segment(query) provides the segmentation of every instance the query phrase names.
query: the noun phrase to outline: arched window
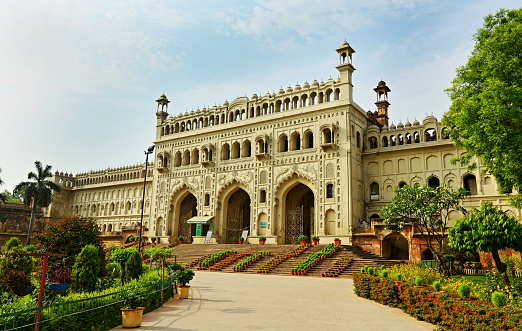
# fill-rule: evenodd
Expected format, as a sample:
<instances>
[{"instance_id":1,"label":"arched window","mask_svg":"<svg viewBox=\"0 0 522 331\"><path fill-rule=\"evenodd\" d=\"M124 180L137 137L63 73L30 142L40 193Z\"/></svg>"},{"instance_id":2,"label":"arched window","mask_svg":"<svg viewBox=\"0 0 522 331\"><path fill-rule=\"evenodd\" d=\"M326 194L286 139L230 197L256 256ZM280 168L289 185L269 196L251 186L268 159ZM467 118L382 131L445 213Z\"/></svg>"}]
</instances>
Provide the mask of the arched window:
<instances>
[{"instance_id":1,"label":"arched window","mask_svg":"<svg viewBox=\"0 0 522 331\"><path fill-rule=\"evenodd\" d=\"M407 183L403 181L401 181L400 183L399 181L398 188L401 188L407 185Z\"/></svg>"},{"instance_id":2,"label":"arched window","mask_svg":"<svg viewBox=\"0 0 522 331\"><path fill-rule=\"evenodd\" d=\"M318 101L319 105L321 103L323 103L324 95L323 91L322 93L321 91L318 95Z\"/></svg>"},{"instance_id":3,"label":"arched window","mask_svg":"<svg viewBox=\"0 0 522 331\"><path fill-rule=\"evenodd\" d=\"M441 138L444 139L449 139L449 131L445 126L443 129L442 127L441 134Z\"/></svg>"},{"instance_id":4,"label":"arched window","mask_svg":"<svg viewBox=\"0 0 522 331\"><path fill-rule=\"evenodd\" d=\"M374 149L378 147L377 138L378 137L373 136L371 137L370 137L368 141L369 141L369 145L370 149Z\"/></svg>"},{"instance_id":5,"label":"arched window","mask_svg":"<svg viewBox=\"0 0 522 331\"><path fill-rule=\"evenodd\" d=\"M331 97L332 95L332 91L331 89L327 89L326 93L325 94L325 101L328 102L332 101Z\"/></svg>"},{"instance_id":6,"label":"arched window","mask_svg":"<svg viewBox=\"0 0 522 331\"><path fill-rule=\"evenodd\" d=\"M221 149L221 159L224 160L229 160L230 158L230 147L228 143L224 143Z\"/></svg>"},{"instance_id":7,"label":"arched window","mask_svg":"<svg viewBox=\"0 0 522 331\"><path fill-rule=\"evenodd\" d=\"M256 141L257 149L257 153L259 154L263 154L267 152L265 148L265 144L264 139L261 138Z\"/></svg>"},{"instance_id":8,"label":"arched window","mask_svg":"<svg viewBox=\"0 0 522 331\"><path fill-rule=\"evenodd\" d=\"M396 135L392 135L391 137L390 135L390 145L392 146L396 146L397 140L395 136Z\"/></svg>"},{"instance_id":9,"label":"arched window","mask_svg":"<svg viewBox=\"0 0 522 331\"><path fill-rule=\"evenodd\" d=\"M261 191L260 189L259 202L261 203L265 203L266 201L266 190L262 189Z\"/></svg>"},{"instance_id":10,"label":"arched window","mask_svg":"<svg viewBox=\"0 0 522 331\"><path fill-rule=\"evenodd\" d=\"M324 144L328 144L333 143L333 136L332 131L328 128L322 129L323 141Z\"/></svg>"},{"instance_id":11,"label":"arched window","mask_svg":"<svg viewBox=\"0 0 522 331\"><path fill-rule=\"evenodd\" d=\"M415 133L414 131L413 138L414 143L419 143L420 141L420 136L418 132L416 131Z\"/></svg>"},{"instance_id":12,"label":"arched window","mask_svg":"<svg viewBox=\"0 0 522 331\"><path fill-rule=\"evenodd\" d=\"M411 133L406 133L405 136L405 143L407 144L411 144L412 142L412 137Z\"/></svg>"},{"instance_id":13,"label":"arched window","mask_svg":"<svg viewBox=\"0 0 522 331\"><path fill-rule=\"evenodd\" d=\"M242 157L250 157L251 155L251 144L249 140L245 140L242 145Z\"/></svg>"},{"instance_id":14,"label":"arched window","mask_svg":"<svg viewBox=\"0 0 522 331\"><path fill-rule=\"evenodd\" d=\"M205 206L209 206L210 204L210 194L206 193L208 194L205 194L204 200L204 204Z\"/></svg>"},{"instance_id":15,"label":"arched window","mask_svg":"<svg viewBox=\"0 0 522 331\"><path fill-rule=\"evenodd\" d=\"M340 89L338 88L336 88L334 94L334 100L339 100L340 98Z\"/></svg>"},{"instance_id":16,"label":"arched window","mask_svg":"<svg viewBox=\"0 0 522 331\"><path fill-rule=\"evenodd\" d=\"M291 134L290 143L290 150L300 150L301 140L300 141L300 136L298 132L295 132Z\"/></svg>"},{"instance_id":17,"label":"arched window","mask_svg":"<svg viewBox=\"0 0 522 331\"><path fill-rule=\"evenodd\" d=\"M240 157L240 146L239 142L235 142L232 144L231 153L231 157L232 159L236 159Z\"/></svg>"},{"instance_id":18,"label":"arched window","mask_svg":"<svg viewBox=\"0 0 522 331\"><path fill-rule=\"evenodd\" d=\"M287 138L286 134L282 134L279 136L278 143L278 151L281 152L287 152L288 150L288 136Z\"/></svg>"},{"instance_id":19,"label":"arched window","mask_svg":"<svg viewBox=\"0 0 522 331\"><path fill-rule=\"evenodd\" d=\"M469 192L470 195L477 195L477 188L476 177L472 174L466 174L468 175L464 176L463 181L464 189Z\"/></svg>"},{"instance_id":20,"label":"arched window","mask_svg":"<svg viewBox=\"0 0 522 331\"><path fill-rule=\"evenodd\" d=\"M357 132L356 135L356 144L357 148L360 148L361 146L361 136L359 132Z\"/></svg>"},{"instance_id":21,"label":"arched window","mask_svg":"<svg viewBox=\"0 0 522 331\"><path fill-rule=\"evenodd\" d=\"M435 176L431 176L430 178L429 176L427 183L429 187L435 188L440 186L440 180Z\"/></svg>"},{"instance_id":22,"label":"arched window","mask_svg":"<svg viewBox=\"0 0 522 331\"><path fill-rule=\"evenodd\" d=\"M186 150L185 150L183 154L182 165L189 165L190 163L190 151Z\"/></svg>"},{"instance_id":23,"label":"arched window","mask_svg":"<svg viewBox=\"0 0 522 331\"><path fill-rule=\"evenodd\" d=\"M306 131L304 134L304 148L312 148L314 147L313 138L313 132L309 131Z\"/></svg>"},{"instance_id":24,"label":"arched window","mask_svg":"<svg viewBox=\"0 0 522 331\"><path fill-rule=\"evenodd\" d=\"M372 201L378 200L380 199L379 186L379 184L375 182L372 182L370 185L370 200L374 200Z\"/></svg>"},{"instance_id":25,"label":"arched window","mask_svg":"<svg viewBox=\"0 0 522 331\"><path fill-rule=\"evenodd\" d=\"M437 139L436 130L433 128L429 128L425 130L425 141L436 141Z\"/></svg>"},{"instance_id":26,"label":"arched window","mask_svg":"<svg viewBox=\"0 0 522 331\"><path fill-rule=\"evenodd\" d=\"M330 183L326 185L326 198L333 198L334 196L334 189L333 191L334 185Z\"/></svg>"},{"instance_id":27,"label":"arched window","mask_svg":"<svg viewBox=\"0 0 522 331\"><path fill-rule=\"evenodd\" d=\"M398 137L398 143L399 145L403 145L404 143L404 138L402 134L400 134L396 137Z\"/></svg>"},{"instance_id":28,"label":"arched window","mask_svg":"<svg viewBox=\"0 0 522 331\"><path fill-rule=\"evenodd\" d=\"M198 164L199 162L199 150L197 149L195 149L192 151L191 164Z\"/></svg>"},{"instance_id":29,"label":"arched window","mask_svg":"<svg viewBox=\"0 0 522 331\"><path fill-rule=\"evenodd\" d=\"M388 147L388 139L385 135L382 139L382 147Z\"/></svg>"}]
</instances>

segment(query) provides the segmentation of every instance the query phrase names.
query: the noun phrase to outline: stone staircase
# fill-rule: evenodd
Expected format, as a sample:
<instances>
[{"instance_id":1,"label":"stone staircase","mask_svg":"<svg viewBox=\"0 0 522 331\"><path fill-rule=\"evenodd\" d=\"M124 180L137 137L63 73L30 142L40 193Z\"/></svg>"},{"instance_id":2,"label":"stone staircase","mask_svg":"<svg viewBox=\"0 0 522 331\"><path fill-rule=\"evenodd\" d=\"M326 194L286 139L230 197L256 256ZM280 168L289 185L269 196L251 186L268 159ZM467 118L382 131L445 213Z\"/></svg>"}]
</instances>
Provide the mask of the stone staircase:
<instances>
[{"instance_id":1,"label":"stone staircase","mask_svg":"<svg viewBox=\"0 0 522 331\"><path fill-rule=\"evenodd\" d=\"M285 254L299 247L299 245L280 245L218 244L206 245L182 244L175 247L174 251L176 255L175 259L170 260L181 264L186 265L198 258L210 255L219 251L227 249L235 250L240 254L250 254L262 251L270 251L273 256L267 256L259 260L247 268L243 273L257 273L257 270L272 258ZM343 245L341 249L332 256L322 261L311 269L306 276L319 277L333 265L336 260L346 257L353 259L350 265L337 277L342 278L351 278L354 273L359 271L364 265L375 266L383 265L388 266L406 262L404 261L387 259L365 251L358 247L354 246ZM299 262L303 260L309 255L326 247L326 245L317 245L309 248L296 257L291 257L283 261L272 270L269 274L286 275L291 275L291 269ZM224 265L220 272L234 272L233 269L234 264L242 260L239 258L231 263Z\"/></svg>"},{"instance_id":2,"label":"stone staircase","mask_svg":"<svg viewBox=\"0 0 522 331\"><path fill-rule=\"evenodd\" d=\"M275 268L272 270L271 274L284 275L291 275L291 269L297 264L311 254L321 250L322 249L326 247L326 245L316 245L309 248L297 257L292 257L288 259L280 264Z\"/></svg>"}]
</instances>

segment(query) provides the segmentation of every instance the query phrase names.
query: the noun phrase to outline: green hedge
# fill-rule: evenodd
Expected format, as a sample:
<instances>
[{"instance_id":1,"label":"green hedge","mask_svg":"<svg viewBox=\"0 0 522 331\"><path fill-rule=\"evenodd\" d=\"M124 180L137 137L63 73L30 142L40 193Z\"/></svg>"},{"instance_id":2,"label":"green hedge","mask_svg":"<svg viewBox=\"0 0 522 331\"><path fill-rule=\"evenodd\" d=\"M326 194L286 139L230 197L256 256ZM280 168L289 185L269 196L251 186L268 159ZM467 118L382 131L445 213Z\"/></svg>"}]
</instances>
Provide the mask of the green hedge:
<instances>
[{"instance_id":1,"label":"green hedge","mask_svg":"<svg viewBox=\"0 0 522 331\"><path fill-rule=\"evenodd\" d=\"M420 320L426 321L437 325L443 330L462 330L466 331L483 330L520 330L522 325L522 309L507 306L503 307L496 307L489 303L476 299L462 298L454 293L439 291L434 291L432 287L426 286L414 286L399 282L394 282L389 279L363 273L354 275L354 291L357 295L386 304L401 307L404 311Z\"/></svg>"},{"instance_id":2,"label":"green hedge","mask_svg":"<svg viewBox=\"0 0 522 331\"><path fill-rule=\"evenodd\" d=\"M163 292L161 280L156 272L144 275L138 280L129 282L122 286L100 292L71 294L65 297L61 297L51 305L43 307L41 330L46 331L62 331L80 330L101 331L108 330L121 324L121 314L120 309L130 302L146 308L145 312L151 311L161 306L161 304L173 296L173 279L163 281ZM34 302L24 299L9 305L0 306L0 330L9 330L16 327L27 326L16 330L33 330L32 324L34 320Z\"/></svg>"}]
</instances>

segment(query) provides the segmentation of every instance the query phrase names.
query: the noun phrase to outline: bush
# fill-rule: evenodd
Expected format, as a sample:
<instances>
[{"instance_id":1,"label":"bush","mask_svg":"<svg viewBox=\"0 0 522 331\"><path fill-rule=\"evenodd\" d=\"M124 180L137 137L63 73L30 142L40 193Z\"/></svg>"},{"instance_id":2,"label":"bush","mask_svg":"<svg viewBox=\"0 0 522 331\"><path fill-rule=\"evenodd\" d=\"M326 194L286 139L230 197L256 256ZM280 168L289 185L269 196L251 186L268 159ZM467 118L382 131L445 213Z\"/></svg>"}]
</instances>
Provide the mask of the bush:
<instances>
[{"instance_id":1,"label":"bush","mask_svg":"<svg viewBox=\"0 0 522 331\"><path fill-rule=\"evenodd\" d=\"M356 294L362 297L377 301L377 302L395 307L400 306L400 302L397 287L395 286L393 281L387 278L376 277L365 273L356 273L353 278L354 286L354 290Z\"/></svg>"},{"instance_id":2,"label":"bush","mask_svg":"<svg viewBox=\"0 0 522 331\"><path fill-rule=\"evenodd\" d=\"M9 292L21 296L28 295L31 291L31 273L33 272L34 264L34 259L31 257L26 255L27 251L27 246L17 246L12 244L17 241L11 241L11 248L3 253L3 255L0 259L0 289L4 292Z\"/></svg>"},{"instance_id":3,"label":"bush","mask_svg":"<svg viewBox=\"0 0 522 331\"><path fill-rule=\"evenodd\" d=\"M193 271L189 269L183 269L176 271L175 276L178 283L183 286L187 286L187 285L193 278L195 274L194 271Z\"/></svg>"},{"instance_id":4,"label":"bush","mask_svg":"<svg viewBox=\"0 0 522 331\"><path fill-rule=\"evenodd\" d=\"M305 235L299 235L298 238L298 242L304 241L308 242L309 241L309 237Z\"/></svg>"},{"instance_id":5,"label":"bush","mask_svg":"<svg viewBox=\"0 0 522 331\"><path fill-rule=\"evenodd\" d=\"M98 277L100 273L100 256L98 247L91 245L86 245L81 251L75 260L72 271L73 288L80 292L91 292L95 291Z\"/></svg>"},{"instance_id":6,"label":"bush","mask_svg":"<svg viewBox=\"0 0 522 331\"><path fill-rule=\"evenodd\" d=\"M400 264L392 266L390 269L389 268L391 277L395 279L397 274L401 274L404 281L411 284L415 284L415 277L421 277L425 284L432 284L434 281L443 279L443 276L436 270L432 268L424 268L414 264Z\"/></svg>"},{"instance_id":7,"label":"bush","mask_svg":"<svg viewBox=\"0 0 522 331\"><path fill-rule=\"evenodd\" d=\"M367 269L367 273L370 275L374 275L375 274L375 270L374 267L368 267Z\"/></svg>"},{"instance_id":8,"label":"bush","mask_svg":"<svg viewBox=\"0 0 522 331\"><path fill-rule=\"evenodd\" d=\"M125 274L126 280L129 280L138 279L143 272L142 260L137 249L132 251L127 260L125 263Z\"/></svg>"},{"instance_id":9,"label":"bush","mask_svg":"<svg viewBox=\"0 0 522 331\"><path fill-rule=\"evenodd\" d=\"M491 301L495 306L499 307L507 305L508 301L507 296L502 292L497 291L493 293L491 297Z\"/></svg>"},{"instance_id":10,"label":"bush","mask_svg":"<svg viewBox=\"0 0 522 331\"><path fill-rule=\"evenodd\" d=\"M380 275L381 277L386 278L389 276L389 271L385 269L383 270L381 270Z\"/></svg>"},{"instance_id":11,"label":"bush","mask_svg":"<svg viewBox=\"0 0 522 331\"><path fill-rule=\"evenodd\" d=\"M118 263L114 262L109 262L111 263L106 264L105 268L107 276L111 278L117 278L121 277L121 267Z\"/></svg>"},{"instance_id":12,"label":"bush","mask_svg":"<svg viewBox=\"0 0 522 331\"><path fill-rule=\"evenodd\" d=\"M466 284L462 284L458 289L458 295L464 298L468 298L470 295L471 290L470 286Z\"/></svg>"},{"instance_id":13,"label":"bush","mask_svg":"<svg viewBox=\"0 0 522 331\"><path fill-rule=\"evenodd\" d=\"M8 251L15 247L21 247L22 245L22 243L20 239L16 237L12 237L6 241L3 247L4 252L5 251Z\"/></svg>"},{"instance_id":14,"label":"bush","mask_svg":"<svg viewBox=\"0 0 522 331\"><path fill-rule=\"evenodd\" d=\"M418 276L416 276L414 280L415 285L420 286L424 284L424 281L422 277Z\"/></svg>"},{"instance_id":15,"label":"bush","mask_svg":"<svg viewBox=\"0 0 522 331\"><path fill-rule=\"evenodd\" d=\"M436 291L440 291L442 287L442 285L440 281L434 281L432 284L433 289Z\"/></svg>"},{"instance_id":16,"label":"bush","mask_svg":"<svg viewBox=\"0 0 522 331\"><path fill-rule=\"evenodd\" d=\"M177 271L185 268L180 264L173 262L168 264L167 265L167 269L169 273L169 274L173 274Z\"/></svg>"}]
</instances>

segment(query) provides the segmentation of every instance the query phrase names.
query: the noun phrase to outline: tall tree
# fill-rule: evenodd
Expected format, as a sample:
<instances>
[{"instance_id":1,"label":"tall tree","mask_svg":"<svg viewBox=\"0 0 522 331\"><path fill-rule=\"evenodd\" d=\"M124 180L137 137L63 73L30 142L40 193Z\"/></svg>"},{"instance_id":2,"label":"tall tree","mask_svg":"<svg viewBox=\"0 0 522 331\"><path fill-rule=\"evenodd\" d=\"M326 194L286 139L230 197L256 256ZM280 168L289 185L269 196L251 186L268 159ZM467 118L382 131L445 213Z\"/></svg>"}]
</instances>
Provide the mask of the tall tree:
<instances>
[{"instance_id":1,"label":"tall tree","mask_svg":"<svg viewBox=\"0 0 522 331\"><path fill-rule=\"evenodd\" d=\"M501 261L498 250L507 248L522 249L522 226L516 218L509 216L503 211L495 207L490 203L483 203L479 209L474 209L457 222L449 231L449 242L450 246L456 249L466 251L490 252L492 256L496 268L501 274L506 285L510 286L505 264Z\"/></svg>"},{"instance_id":2,"label":"tall tree","mask_svg":"<svg viewBox=\"0 0 522 331\"><path fill-rule=\"evenodd\" d=\"M14 192L16 194L22 194L24 203L31 206L31 216L30 218L27 236L27 244L30 244L32 228L34 221L36 209L41 208L48 207L52 200L52 192L60 192L60 186L48 179L52 177L51 166L47 165L43 168L40 161L35 161L35 165L37 172L29 172L28 177L29 181L20 183L15 187Z\"/></svg>"},{"instance_id":3,"label":"tall tree","mask_svg":"<svg viewBox=\"0 0 522 331\"><path fill-rule=\"evenodd\" d=\"M495 176L503 192L510 192L513 187L522 192L522 120L522 9L500 10L494 15L485 16L484 26L478 30L474 37L475 45L470 57L465 65L457 69L457 75L448 91L452 103L450 109L443 117L443 123L448 126L450 137L458 146L463 147L468 153L458 160L466 164L474 156L478 157L487 170Z\"/></svg>"},{"instance_id":4,"label":"tall tree","mask_svg":"<svg viewBox=\"0 0 522 331\"><path fill-rule=\"evenodd\" d=\"M4 193L0 193L0 202L6 202L7 198L6 193L5 195L5 191ZM2 184L4 183L2 179L0 177L0 185L4 185ZM1 174L1 170L0 168L0 172Z\"/></svg>"},{"instance_id":5,"label":"tall tree","mask_svg":"<svg viewBox=\"0 0 522 331\"><path fill-rule=\"evenodd\" d=\"M421 238L425 243L439 263L440 270L445 273L450 273L443 258L444 241L446 236L450 211L459 210L464 211L460 204L462 199L466 193L464 189L455 190L442 186L434 188L428 186L422 187L417 184L413 186L407 185L396 190L396 194L392 201L383 208L383 217L386 228L394 230L399 230L407 226L411 225L415 231L422 234Z\"/></svg>"}]
</instances>

